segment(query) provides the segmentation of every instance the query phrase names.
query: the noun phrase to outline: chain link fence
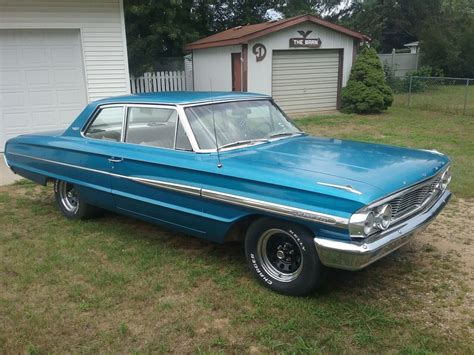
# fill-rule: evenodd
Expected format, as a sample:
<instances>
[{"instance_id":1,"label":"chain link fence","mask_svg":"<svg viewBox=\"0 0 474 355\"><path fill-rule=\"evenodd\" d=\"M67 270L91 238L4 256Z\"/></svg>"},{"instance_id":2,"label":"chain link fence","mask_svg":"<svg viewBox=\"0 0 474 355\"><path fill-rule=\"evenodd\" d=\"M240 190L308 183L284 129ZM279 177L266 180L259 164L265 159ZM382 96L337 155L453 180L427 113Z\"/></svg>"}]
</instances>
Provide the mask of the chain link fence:
<instances>
[{"instance_id":1,"label":"chain link fence","mask_svg":"<svg viewBox=\"0 0 474 355\"><path fill-rule=\"evenodd\" d=\"M474 79L466 78L436 77L407 76L404 80L405 81L400 87L405 89L396 91L395 104L423 110L442 112L464 115L474 116Z\"/></svg>"}]
</instances>

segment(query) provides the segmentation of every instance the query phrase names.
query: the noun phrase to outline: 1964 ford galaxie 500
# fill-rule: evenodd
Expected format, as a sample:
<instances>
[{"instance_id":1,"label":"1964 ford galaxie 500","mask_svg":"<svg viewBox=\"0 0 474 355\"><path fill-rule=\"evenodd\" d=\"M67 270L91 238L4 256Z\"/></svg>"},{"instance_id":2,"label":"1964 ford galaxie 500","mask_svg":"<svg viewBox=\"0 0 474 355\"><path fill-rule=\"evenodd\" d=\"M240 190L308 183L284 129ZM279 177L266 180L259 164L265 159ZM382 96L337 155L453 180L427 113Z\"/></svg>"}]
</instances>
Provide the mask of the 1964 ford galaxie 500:
<instances>
[{"instance_id":1,"label":"1964 ford galaxie 500","mask_svg":"<svg viewBox=\"0 0 474 355\"><path fill-rule=\"evenodd\" d=\"M296 127L268 96L244 93L195 93L144 94L110 98L89 104L66 131L18 136L8 141L5 148L6 163L14 172L41 184L53 181L56 199L62 214L71 219L90 217L99 207L154 222L219 243L238 238L245 240L245 251L251 271L260 282L278 292L295 295L310 293L321 283L324 267L359 270L405 244L413 234L427 225L444 207L451 195L447 188L451 178L448 156L435 152L309 136Z\"/></svg>"}]
</instances>

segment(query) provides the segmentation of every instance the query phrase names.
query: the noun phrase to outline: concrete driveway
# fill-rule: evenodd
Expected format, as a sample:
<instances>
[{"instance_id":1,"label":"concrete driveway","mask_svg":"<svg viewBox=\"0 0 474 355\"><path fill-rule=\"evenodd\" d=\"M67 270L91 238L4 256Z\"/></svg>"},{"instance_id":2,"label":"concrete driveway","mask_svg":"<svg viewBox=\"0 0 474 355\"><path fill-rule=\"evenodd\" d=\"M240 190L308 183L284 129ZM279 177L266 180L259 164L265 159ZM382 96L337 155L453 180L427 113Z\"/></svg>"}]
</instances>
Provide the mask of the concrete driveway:
<instances>
[{"instance_id":1,"label":"concrete driveway","mask_svg":"<svg viewBox=\"0 0 474 355\"><path fill-rule=\"evenodd\" d=\"M4 159L4 154L0 152L0 186L10 184L17 180L21 179L21 177L12 173L10 169L6 166Z\"/></svg>"}]
</instances>

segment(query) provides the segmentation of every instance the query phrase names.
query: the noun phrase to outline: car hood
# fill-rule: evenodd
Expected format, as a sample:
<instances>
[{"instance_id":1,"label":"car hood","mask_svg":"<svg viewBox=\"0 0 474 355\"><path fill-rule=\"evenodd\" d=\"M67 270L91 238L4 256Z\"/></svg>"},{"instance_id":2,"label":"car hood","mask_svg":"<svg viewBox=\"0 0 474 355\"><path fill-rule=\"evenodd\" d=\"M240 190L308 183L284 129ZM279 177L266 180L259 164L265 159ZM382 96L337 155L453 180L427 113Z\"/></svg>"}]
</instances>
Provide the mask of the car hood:
<instances>
[{"instance_id":1,"label":"car hood","mask_svg":"<svg viewBox=\"0 0 474 355\"><path fill-rule=\"evenodd\" d=\"M418 150L400 147L335 139L306 136L301 136L255 146L245 149L230 151L223 154L223 163L237 168L241 171L246 170L249 175L264 175L269 182L292 184L319 192L324 185L326 194L328 190L327 184L348 185L361 194L351 193L361 196L360 201L367 203L414 184L434 175L449 162L449 157L435 151ZM333 186L328 188L336 190Z\"/></svg>"}]
</instances>

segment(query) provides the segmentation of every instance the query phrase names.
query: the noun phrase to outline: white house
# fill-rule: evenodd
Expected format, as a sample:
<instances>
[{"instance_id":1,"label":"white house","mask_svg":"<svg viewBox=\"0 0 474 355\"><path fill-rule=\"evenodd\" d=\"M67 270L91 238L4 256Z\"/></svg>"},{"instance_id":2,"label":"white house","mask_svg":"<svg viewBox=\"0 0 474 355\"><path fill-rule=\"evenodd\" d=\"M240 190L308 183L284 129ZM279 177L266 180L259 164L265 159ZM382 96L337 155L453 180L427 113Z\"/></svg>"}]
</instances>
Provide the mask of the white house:
<instances>
[{"instance_id":1,"label":"white house","mask_svg":"<svg viewBox=\"0 0 474 355\"><path fill-rule=\"evenodd\" d=\"M193 53L194 90L248 91L273 95L276 102L288 113L296 115L339 109L341 88L345 85L349 77L351 68L361 42L370 39L362 34L310 15L304 15L282 20L233 28L186 45L184 49Z\"/></svg>"},{"instance_id":2,"label":"white house","mask_svg":"<svg viewBox=\"0 0 474 355\"><path fill-rule=\"evenodd\" d=\"M410 53L413 54L417 54L419 52L420 42L418 41L414 41L416 42L412 42L405 44L404 43L404 47L406 47L410 49Z\"/></svg>"},{"instance_id":3,"label":"white house","mask_svg":"<svg viewBox=\"0 0 474 355\"><path fill-rule=\"evenodd\" d=\"M10 137L29 132L62 128L67 126L81 110L87 102L105 97L129 93L129 78L124 19L123 0L0 0L0 154L3 150L5 141Z\"/></svg>"}]
</instances>

